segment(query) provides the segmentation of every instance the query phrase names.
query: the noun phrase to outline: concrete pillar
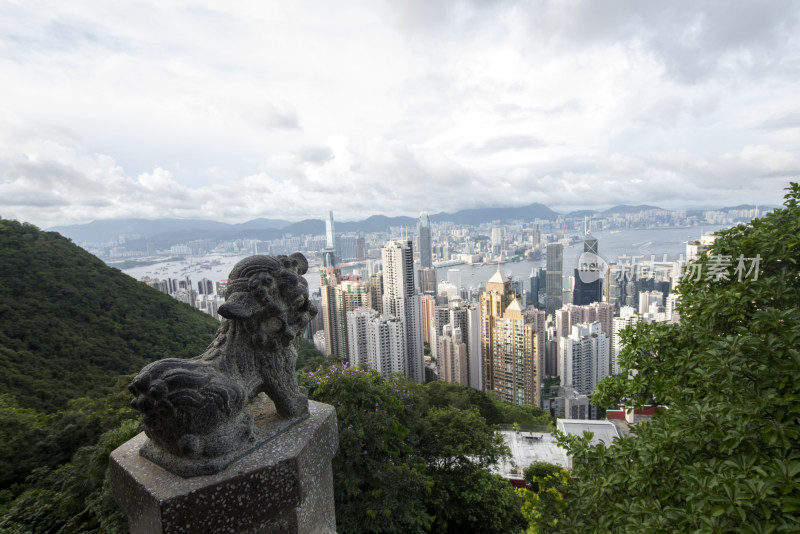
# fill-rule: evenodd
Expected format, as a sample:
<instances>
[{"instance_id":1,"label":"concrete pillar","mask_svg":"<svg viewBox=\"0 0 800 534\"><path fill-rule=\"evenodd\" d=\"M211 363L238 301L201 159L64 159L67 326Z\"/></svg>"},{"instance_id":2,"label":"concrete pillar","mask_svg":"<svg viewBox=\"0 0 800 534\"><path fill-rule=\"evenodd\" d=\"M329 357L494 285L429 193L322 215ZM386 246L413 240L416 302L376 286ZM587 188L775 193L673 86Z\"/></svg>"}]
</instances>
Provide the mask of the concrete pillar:
<instances>
[{"instance_id":1,"label":"concrete pillar","mask_svg":"<svg viewBox=\"0 0 800 534\"><path fill-rule=\"evenodd\" d=\"M216 533L266 533L319 534L335 532L335 517L331 460L338 447L337 421L334 407L309 400L310 417L271 439L216 474L185 478L170 472L141 456L138 451L148 439L143 432L112 452L110 462L112 493L116 501L127 515L131 534Z\"/></svg>"}]
</instances>

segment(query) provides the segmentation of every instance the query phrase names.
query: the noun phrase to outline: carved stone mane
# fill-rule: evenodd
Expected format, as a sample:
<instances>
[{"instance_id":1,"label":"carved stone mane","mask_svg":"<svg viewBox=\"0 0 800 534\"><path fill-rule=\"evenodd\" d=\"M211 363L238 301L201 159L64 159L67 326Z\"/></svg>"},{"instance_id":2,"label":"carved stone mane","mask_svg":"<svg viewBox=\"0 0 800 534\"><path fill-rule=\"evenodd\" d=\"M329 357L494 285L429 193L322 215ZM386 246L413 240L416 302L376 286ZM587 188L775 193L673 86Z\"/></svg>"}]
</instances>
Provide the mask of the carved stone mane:
<instances>
[{"instance_id":1,"label":"carved stone mane","mask_svg":"<svg viewBox=\"0 0 800 534\"><path fill-rule=\"evenodd\" d=\"M317 312L309 300L307 283L302 276L309 268L302 253L289 256L254 256L243 259L231 270L226 291L226 301L219 309L222 321L213 341L204 353L192 359L164 359L145 366L129 387L134 396L131 405L142 412L145 431L150 440L140 451L143 456L182 476L215 473L270 438L308 417L308 398L298 386L295 373L297 337Z\"/></svg>"}]
</instances>

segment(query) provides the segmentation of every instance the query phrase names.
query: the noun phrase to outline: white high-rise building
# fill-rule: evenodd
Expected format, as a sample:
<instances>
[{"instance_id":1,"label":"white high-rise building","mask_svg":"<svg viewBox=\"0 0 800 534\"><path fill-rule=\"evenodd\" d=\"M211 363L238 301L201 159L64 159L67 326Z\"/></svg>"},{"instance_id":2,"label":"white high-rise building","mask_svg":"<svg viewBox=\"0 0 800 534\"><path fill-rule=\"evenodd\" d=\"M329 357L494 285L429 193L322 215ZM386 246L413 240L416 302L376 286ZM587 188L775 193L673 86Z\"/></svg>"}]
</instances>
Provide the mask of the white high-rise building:
<instances>
[{"instance_id":1,"label":"white high-rise building","mask_svg":"<svg viewBox=\"0 0 800 534\"><path fill-rule=\"evenodd\" d=\"M424 382L425 378L424 364L421 296L417 294L414 285L413 248L410 240L388 241L382 249L383 277L383 312L403 320L406 332L405 343L405 375L418 382Z\"/></svg>"},{"instance_id":2,"label":"white high-rise building","mask_svg":"<svg viewBox=\"0 0 800 534\"><path fill-rule=\"evenodd\" d=\"M329 211L328 217L326 219L326 247L331 249L336 247L334 222L333 215L332 211Z\"/></svg>"},{"instance_id":3,"label":"white high-rise building","mask_svg":"<svg viewBox=\"0 0 800 534\"><path fill-rule=\"evenodd\" d=\"M457 331L461 341L465 346L466 350L465 373L465 379L462 383L478 390L482 389L481 382L481 363L480 352L481 348L480 337L480 310L474 305L463 306L459 303L451 305L448 310L448 324L452 327L453 331Z\"/></svg>"},{"instance_id":4,"label":"white high-rise building","mask_svg":"<svg viewBox=\"0 0 800 534\"><path fill-rule=\"evenodd\" d=\"M571 334L561 340L562 373L561 380L561 386L570 387L581 393L591 393L600 381L609 374L609 337L603 332L600 321L590 323L582 323L573 326Z\"/></svg>"},{"instance_id":5,"label":"white high-rise building","mask_svg":"<svg viewBox=\"0 0 800 534\"><path fill-rule=\"evenodd\" d=\"M438 341L439 345L439 352L441 360L440 369L440 378L444 381L458 383L464 385L468 385L468 374L467 346L463 343L461 329L450 324L443 326L443 333Z\"/></svg>"},{"instance_id":6,"label":"white high-rise building","mask_svg":"<svg viewBox=\"0 0 800 534\"><path fill-rule=\"evenodd\" d=\"M368 364L369 360L368 341L368 329L370 321L378 317L378 312L366 307L359 307L352 311L347 312L348 357L350 365Z\"/></svg>"},{"instance_id":7,"label":"white high-rise building","mask_svg":"<svg viewBox=\"0 0 800 534\"><path fill-rule=\"evenodd\" d=\"M680 299L680 295L676 293L671 293L667 295L665 306L665 311L667 322L678 322L679 318L676 307L678 302Z\"/></svg>"},{"instance_id":8,"label":"white high-rise building","mask_svg":"<svg viewBox=\"0 0 800 534\"><path fill-rule=\"evenodd\" d=\"M625 327L633 325L640 321L640 316L635 313L632 307L624 306L620 310L620 317L613 318L613 350L611 356L611 373L614 375L621 373L618 360L619 353L622 348L621 344L620 333Z\"/></svg>"},{"instance_id":9,"label":"white high-rise building","mask_svg":"<svg viewBox=\"0 0 800 534\"><path fill-rule=\"evenodd\" d=\"M374 369L384 376L388 376L394 373L404 373L408 375L405 368L406 344L406 329L403 319L384 315L379 317L373 317L368 320L367 331L367 347L368 359L367 364L369 368Z\"/></svg>"}]
</instances>

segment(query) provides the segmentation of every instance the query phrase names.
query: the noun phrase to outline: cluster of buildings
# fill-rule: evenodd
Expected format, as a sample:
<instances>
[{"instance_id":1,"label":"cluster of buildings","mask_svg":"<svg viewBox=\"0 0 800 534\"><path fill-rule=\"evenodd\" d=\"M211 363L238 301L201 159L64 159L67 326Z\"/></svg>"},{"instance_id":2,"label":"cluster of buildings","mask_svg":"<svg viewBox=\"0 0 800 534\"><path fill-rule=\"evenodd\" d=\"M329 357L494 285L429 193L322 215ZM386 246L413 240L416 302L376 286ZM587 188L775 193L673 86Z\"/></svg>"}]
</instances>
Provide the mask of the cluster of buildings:
<instances>
[{"instance_id":1,"label":"cluster of buildings","mask_svg":"<svg viewBox=\"0 0 800 534\"><path fill-rule=\"evenodd\" d=\"M493 392L506 402L539 406L558 416L576 419L596 419L604 415L591 404L591 394L604 377L620 374L619 355L622 345L620 334L625 327L641 322L675 322L677 297L671 290L681 274L674 262L652 262L644 268L621 264L603 265L590 259L598 256L598 240L586 235L582 244L587 263L565 277L562 242L545 243L546 267L534 270L526 284L515 283L498 268L478 291L462 287L458 269L449 269L446 280L437 283L430 220L423 212L418 222L416 239L404 238L386 241L381 248L381 262L372 263L369 273L343 275L337 261L332 213L328 218L327 246L320 269L321 286L317 304L321 312L315 324L310 325L308 334L325 354L372 368L383 374L402 373L419 382L435 378ZM690 246L695 254L710 243L706 237ZM493 236L501 241L501 232L493 232Z\"/></svg>"},{"instance_id":2,"label":"cluster of buildings","mask_svg":"<svg viewBox=\"0 0 800 534\"><path fill-rule=\"evenodd\" d=\"M225 289L228 282L224 281L213 282L207 278L200 279L195 287L189 276L183 276L179 278L172 278L158 279L145 276L140 280L149 286L201 311L219 319L218 308L224 301Z\"/></svg>"},{"instance_id":3,"label":"cluster of buildings","mask_svg":"<svg viewBox=\"0 0 800 534\"><path fill-rule=\"evenodd\" d=\"M604 414L591 404L591 394L604 377L620 374L621 331L639 322L677 322L677 296L672 290L681 274L680 265L669 261L638 263L620 258L614 264L605 264L599 254L600 243L589 234L587 223L582 237L536 222L488 226L479 235L451 223L437 224L436 233L427 214L421 214L414 234L405 229L393 229L399 239L387 235L345 236L337 234L332 213L328 213L324 236L296 238L277 247L260 242L253 243L255 253L283 253L279 248L313 246L319 250L309 258L318 262L320 290L310 295L320 312L309 326L306 334L324 354L377 370L386 376L399 372L419 382L436 379L494 392L506 402L539 406L557 416L578 419L597 419ZM461 271L454 265L466 260L506 259L513 256L545 258L544 266L535 268L526 280L508 278L499 268L478 288L462 286ZM203 279L195 285L187 278L143 281L215 317L224 297L225 283ZM563 261L565 245L583 247L578 266L567 271ZM714 240L709 235L688 243L686 253L689 259L704 251ZM451 265L445 279L437 280L437 273L443 273L442 264ZM213 246L204 240L192 246ZM643 216L661 217L655 212Z\"/></svg>"}]
</instances>

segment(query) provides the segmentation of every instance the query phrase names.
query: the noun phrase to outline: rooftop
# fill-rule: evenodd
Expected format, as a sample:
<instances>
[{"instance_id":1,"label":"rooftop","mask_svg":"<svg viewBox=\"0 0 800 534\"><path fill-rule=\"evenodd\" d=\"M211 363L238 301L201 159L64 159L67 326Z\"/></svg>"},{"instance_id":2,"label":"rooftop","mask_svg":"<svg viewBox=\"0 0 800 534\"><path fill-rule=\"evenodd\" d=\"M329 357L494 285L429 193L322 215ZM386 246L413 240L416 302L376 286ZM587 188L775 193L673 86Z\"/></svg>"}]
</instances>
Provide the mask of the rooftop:
<instances>
[{"instance_id":1,"label":"rooftop","mask_svg":"<svg viewBox=\"0 0 800 534\"><path fill-rule=\"evenodd\" d=\"M608 421L568 419L557 419L557 427L564 432L578 436L582 436L585 431L591 432L593 435L590 445L595 445L602 441L606 446L610 446L615 438L621 437L615 425Z\"/></svg>"},{"instance_id":2,"label":"rooftop","mask_svg":"<svg viewBox=\"0 0 800 534\"><path fill-rule=\"evenodd\" d=\"M542 461L566 467L567 463L565 450L557 445L554 437L549 433L533 433L523 432L517 433L513 431L501 431L504 441L511 451L512 455L511 461L500 463L493 471L506 477L513 474L521 474L522 469L536 461ZM516 468L512 470L512 461Z\"/></svg>"}]
</instances>

